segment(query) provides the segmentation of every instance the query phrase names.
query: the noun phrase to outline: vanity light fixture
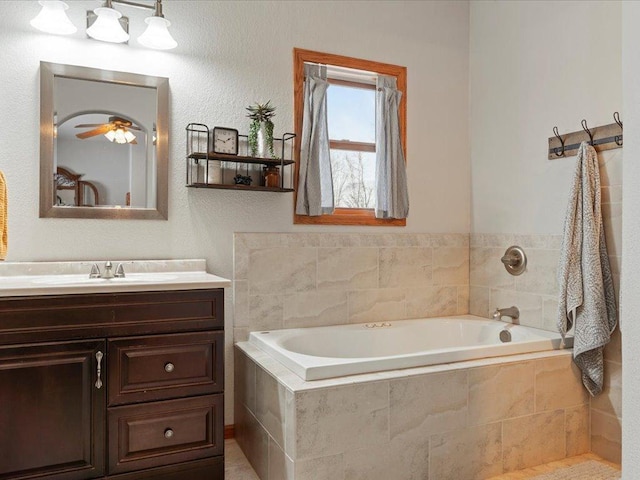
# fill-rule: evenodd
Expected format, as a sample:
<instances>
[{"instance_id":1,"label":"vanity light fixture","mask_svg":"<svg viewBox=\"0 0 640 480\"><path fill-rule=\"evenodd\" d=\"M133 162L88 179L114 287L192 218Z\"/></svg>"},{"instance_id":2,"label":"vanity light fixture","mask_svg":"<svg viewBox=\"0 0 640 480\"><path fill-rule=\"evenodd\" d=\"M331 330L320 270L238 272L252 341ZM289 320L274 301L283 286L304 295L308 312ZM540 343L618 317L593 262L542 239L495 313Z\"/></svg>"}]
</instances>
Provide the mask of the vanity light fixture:
<instances>
[{"instance_id":1,"label":"vanity light fixture","mask_svg":"<svg viewBox=\"0 0 640 480\"><path fill-rule=\"evenodd\" d=\"M43 7L37 16L30 21L30 25L39 30L48 33L65 35L75 33L77 29L67 16L66 11L69 7L67 4L59 0L40 0L38 3Z\"/></svg>"},{"instance_id":2,"label":"vanity light fixture","mask_svg":"<svg viewBox=\"0 0 640 480\"><path fill-rule=\"evenodd\" d=\"M162 12L162 5L160 0L155 2L154 15L144 19L148 26L145 31L138 39L139 43L149 48L164 50L172 49L176 47L177 43L173 38L168 30L171 23L165 18Z\"/></svg>"},{"instance_id":3,"label":"vanity light fixture","mask_svg":"<svg viewBox=\"0 0 640 480\"><path fill-rule=\"evenodd\" d=\"M143 34L138 37L138 42L145 47L163 50L174 49L178 44L172 37L168 29L171 23L164 17L162 10L162 0L153 0L153 4L148 4L126 0L105 0L103 6L87 12L87 35L96 40L115 43L123 43L129 41L128 24L128 19L112 6L118 4L132 7L153 10L153 14L145 19L147 27ZM40 13L30 22L33 27L48 33L69 34L76 32L76 28L68 18L65 11L70 7L60 0L40 0L39 2L43 7Z\"/></svg>"},{"instance_id":4,"label":"vanity light fixture","mask_svg":"<svg viewBox=\"0 0 640 480\"><path fill-rule=\"evenodd\" d=\"M96 16L95 20L86 30L87 35L97 40L106 42L117 43L123 43L129 40L129 34L124 29L120 23L121 13L113 8L112 4L112 0L106 0L104 7L96 8L93 12Z\"/></svg>"}]
</instances>

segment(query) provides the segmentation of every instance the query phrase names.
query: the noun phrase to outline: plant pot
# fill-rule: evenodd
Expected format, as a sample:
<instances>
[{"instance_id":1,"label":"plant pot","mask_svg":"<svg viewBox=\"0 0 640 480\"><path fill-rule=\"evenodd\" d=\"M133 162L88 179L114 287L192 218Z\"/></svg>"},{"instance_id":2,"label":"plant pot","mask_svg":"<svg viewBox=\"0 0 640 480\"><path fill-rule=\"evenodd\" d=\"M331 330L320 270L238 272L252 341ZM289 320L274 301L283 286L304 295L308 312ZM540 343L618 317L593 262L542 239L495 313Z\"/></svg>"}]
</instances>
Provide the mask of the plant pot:
<instances>
[{"instance_id":1,"label":"plant pot","mask_svg":"<svg viewBox=\"0 0 640 480\"><path fill-rule=\"evenodd\" d=\"M260 122L255 120L251 125L249 139L248 138L250 156L260 158L273 158L273 124L268 121Z\"/></svg>"},{"instance_id":2,"label":"plant pot","mask_svg":"<svg viewBox=\"0 0 640 480\"><path fill-rule=\"evenodd\" d=\"M270 158L269 145L270 145L269 140L266 123L261 121L259 128L257 132L257 157L262 158ZM273 139L271 139L271 144L273 143Z\"/></svg>"}]
</instances>

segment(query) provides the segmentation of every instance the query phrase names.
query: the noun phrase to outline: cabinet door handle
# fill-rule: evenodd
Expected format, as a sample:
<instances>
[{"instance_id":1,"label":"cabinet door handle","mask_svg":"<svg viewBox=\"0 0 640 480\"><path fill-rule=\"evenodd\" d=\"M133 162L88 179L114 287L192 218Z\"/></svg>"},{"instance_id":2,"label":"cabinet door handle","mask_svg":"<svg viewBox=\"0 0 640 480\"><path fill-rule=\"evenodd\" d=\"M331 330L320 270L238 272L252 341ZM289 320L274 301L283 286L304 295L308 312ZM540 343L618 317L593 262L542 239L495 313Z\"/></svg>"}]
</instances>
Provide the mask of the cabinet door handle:
<instances>
[{"instance_id":1,"label":"cabinet door handle","mask_svg":"<svg viewBox=\"0 0 640 480\"><path fill-rule=\"evenodd\" d=\"M167 373L169 373L173 372L175 367L173 363L169 362L167 363L166 363L164 368Z\"/></svg>"},{"instance_id":2,"label":"cabinet door handle","mask_svg":"<svg viewBox=\"0 0 640 480\"><path fill-rule=\"evenodd\" d=\"M164 433L165 438L169 439L173 437L174 436L174 432L171 428L167 428Z\"/></svg>"},{"instance_id":3,"label":"cabinet door handle","mask_svg":"<svg viewBox=\"0 0 640 480\"><path fill-rule=\"evenodd\" d=\"M102 386L101 373L101 362L103 357L103 353L99 350L95 355L97 362L97 379L95 383L95 387L99 390Z\"/></svg>"}]
</instances>

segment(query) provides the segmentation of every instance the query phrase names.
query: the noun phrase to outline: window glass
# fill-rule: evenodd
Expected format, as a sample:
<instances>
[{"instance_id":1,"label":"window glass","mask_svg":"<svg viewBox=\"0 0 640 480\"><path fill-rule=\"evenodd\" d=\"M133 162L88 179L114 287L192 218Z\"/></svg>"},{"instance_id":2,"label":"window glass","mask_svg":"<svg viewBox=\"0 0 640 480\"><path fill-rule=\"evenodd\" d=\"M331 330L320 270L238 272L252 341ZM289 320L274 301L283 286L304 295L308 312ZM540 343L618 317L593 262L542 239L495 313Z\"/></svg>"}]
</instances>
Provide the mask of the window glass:
<instances>
[{"instance_id":1,"label":"window glass","mask_svg":"<svg viewBox=\"0 0 640 480\"><path fill-rule=\"evenodd\" d=\"M327 116L329 135L330 140L346 140L354 142L375 142L375 90L366 88L355 88L335 84L331 84L327 91Z\"/></svg>"},{"instance_id":2,"label":"window glass","mask_svg":"<svg viewBox=\"0 0 640 480\"><path fill-rule=\"evenodd\" d=\"M334 191L334 202L336 208L374 208L375 176L375 153L349 150L331 149L331 160Z\"/></svg>"}]
</instances>

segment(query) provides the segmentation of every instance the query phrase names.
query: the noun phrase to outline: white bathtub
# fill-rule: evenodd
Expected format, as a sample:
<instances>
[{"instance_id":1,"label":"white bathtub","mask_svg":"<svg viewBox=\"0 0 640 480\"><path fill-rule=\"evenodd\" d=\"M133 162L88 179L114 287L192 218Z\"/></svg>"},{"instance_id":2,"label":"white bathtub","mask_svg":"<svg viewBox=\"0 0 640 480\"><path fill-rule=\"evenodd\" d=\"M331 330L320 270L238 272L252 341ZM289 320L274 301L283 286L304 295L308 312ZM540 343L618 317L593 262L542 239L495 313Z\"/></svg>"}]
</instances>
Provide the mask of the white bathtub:
<instances>
[{"instance_id":1,"label":"white bathtub","mask_svg":"<svg viewBox=\"0 0 640 480\"><path fill-rule=\"evenodd\" d=\"M475 359L549 350L564 348L559 334L537 329L469 315L462 316L346 325L251 332L249 342L266 352L305 380L316 380L355 374L456 362ZM500 339L500 331L507 329L511 335L511 342L503 343ZM569 338L566 347L572 347Z\"/></svg>"}]
</instances>

